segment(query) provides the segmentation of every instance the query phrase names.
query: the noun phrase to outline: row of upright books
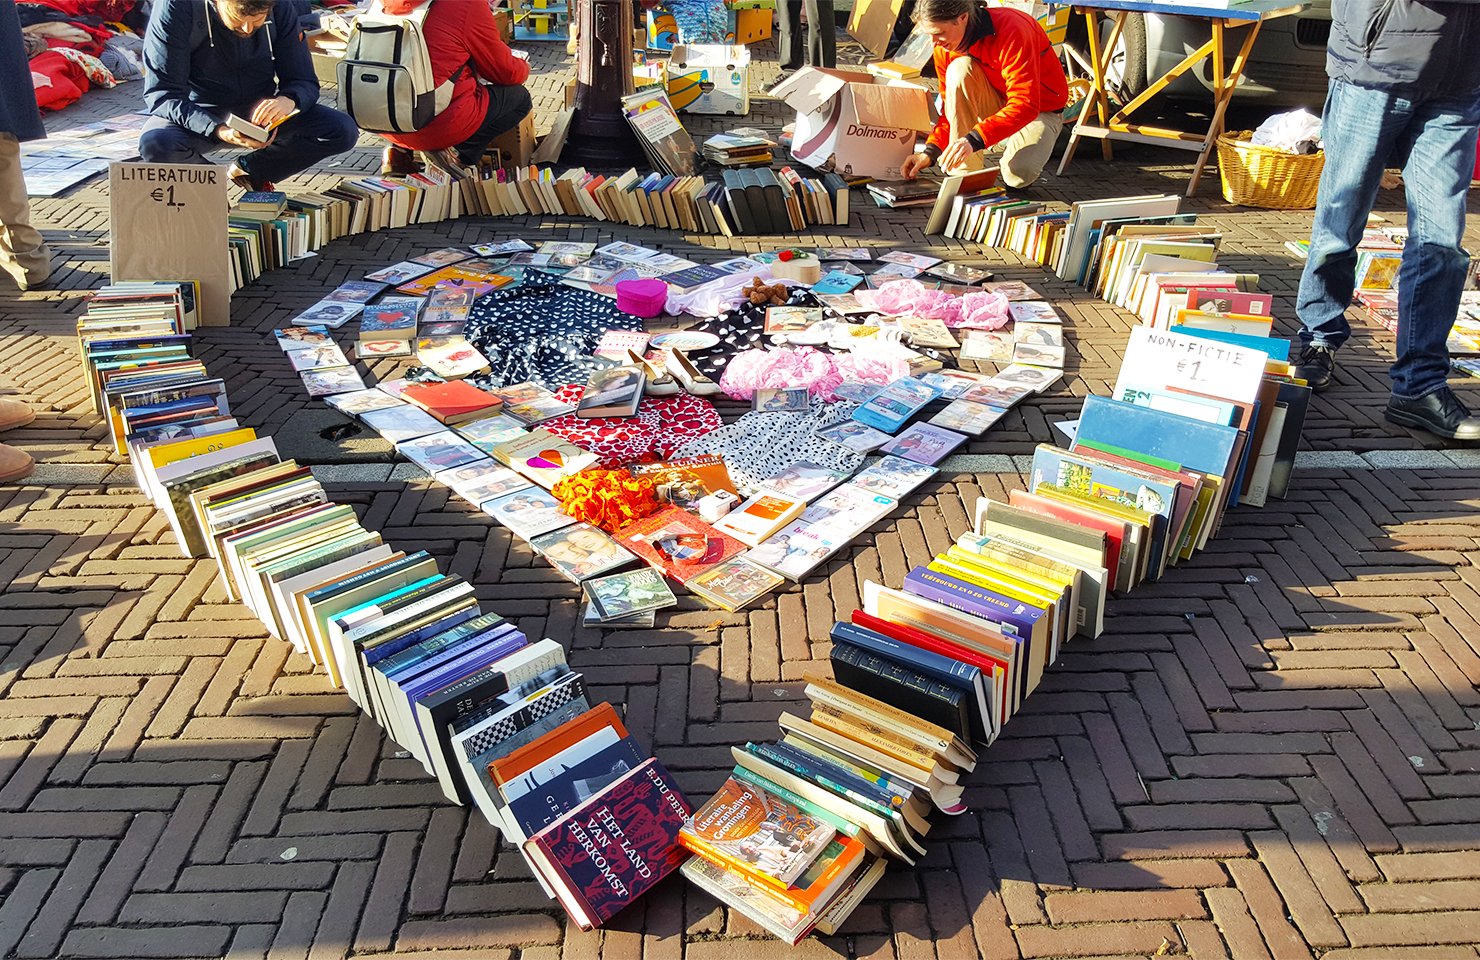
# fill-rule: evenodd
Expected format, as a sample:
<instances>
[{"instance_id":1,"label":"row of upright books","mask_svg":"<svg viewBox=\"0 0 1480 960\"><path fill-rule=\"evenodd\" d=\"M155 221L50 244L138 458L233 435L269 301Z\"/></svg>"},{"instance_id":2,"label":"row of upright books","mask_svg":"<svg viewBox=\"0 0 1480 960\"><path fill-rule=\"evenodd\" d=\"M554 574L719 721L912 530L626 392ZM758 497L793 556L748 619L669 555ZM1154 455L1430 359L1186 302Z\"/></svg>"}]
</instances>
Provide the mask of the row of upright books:
<instances>
[{"instance_id":1,"label":"row of upright books","mask_svg":"<svg viewBox=\"0 0 1480 960\"><path fill-rule=\"evenodd\" d=\"M626 224L726 236L785 233L812 225L847 225L849 217L849 184L833 173L820 178L806 177L792 168L725 170L722 182L696 175L642 174L634 168L616 176L593 174L578 166L557 174L552 166L528 166L509 169L486 167L458 180L436 169L402 178L373 177L351 178L321 192L248 192L231 210L228 221L234 289L251 282L265 272L302 257L343 236L469 216L569 215Z\"/></svg>"},{"instance_id":2,"label":"row of upright books","mask_svg":"<svg viewBox=\"0 0 1480 960\"><path fill-rule=\"evenodd\" d=\"M1079 418L1065 425L1069 447L1038 446L1025 485L1003 501L978 500L973 529L929 562L907 571L898 589L867 581L861 608L830 631L832 678L806 676L810 718L783 714L779 741L733 747L736 768L717 794L696 810L679 840L697 855L682 870L690 880L787 942L835 929L833 909L870 888L885 858L912 864L923 852L930 810L964 813L959 783L1035 688L1067 642L1104 631L1106 599L1153 580L1207 546L1231 507L1285 495L1310 393L1286 363L1288 343L1270 335L1270 298L1245 289L1256 279L1216 270L1217 237L1176 213L1175 197L1110 201L1118 216L1077 209L1065 217L1054 241L1062 271L1140 314L1147 322L1133 330L1111 397L1087 396Z\"/></svg>"},{"instance_id":3,"label":"row of upright books","mask_svg":"<svg viewBox=\"0 0 1480 960\"><path fill-rule=\"evenodd\" d=\"M677 868L684 856L674 838L691 809L668 772L633 739L610 704L591 701L583 675L569 668L563 647L551 638L532 643L514 624L481 609L472 584L455 574L442 574L431 554L395 550L361 524L352 506L334 503L308 467L282 459L272 439L240 426L232 416L223 384L188 354L182 294L189 284L116 284L102 290L79 325L80 347L98 405L135 467L141 488L168 518L184 555L215 559L227 597L244 603L271 633L306 654L401 746L419 760L452 802L474 801L525 857L540 884L585 929L598 925Z\"/></svg>"}]
</instances>

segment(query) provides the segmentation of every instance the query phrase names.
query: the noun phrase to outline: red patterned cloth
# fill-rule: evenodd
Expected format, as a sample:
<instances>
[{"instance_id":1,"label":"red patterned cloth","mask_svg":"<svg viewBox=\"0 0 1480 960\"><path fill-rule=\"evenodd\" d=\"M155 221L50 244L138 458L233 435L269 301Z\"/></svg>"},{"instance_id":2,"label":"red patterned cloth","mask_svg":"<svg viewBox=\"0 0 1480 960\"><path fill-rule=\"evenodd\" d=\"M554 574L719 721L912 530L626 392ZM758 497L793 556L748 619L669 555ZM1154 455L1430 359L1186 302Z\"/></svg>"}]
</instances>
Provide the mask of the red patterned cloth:
<instances>
[{"instance_id":1,"label":"red patterned cloth","mask_svg":"<svg viewBox=\"0 0 1480 960\"><path fill-rule=\"evenodd\" d=\"M582 418L570 415L543 422L539 427L601 457L600 467L610 469L636 462L668 459L679 447L722 426L721 416L708 401L685 394L666 397L644 397L635 418ZM555 396L562 402L574 405L578 403L583 391L582 386L570 385L556 391Z\"/></svg>"}]
</instances>

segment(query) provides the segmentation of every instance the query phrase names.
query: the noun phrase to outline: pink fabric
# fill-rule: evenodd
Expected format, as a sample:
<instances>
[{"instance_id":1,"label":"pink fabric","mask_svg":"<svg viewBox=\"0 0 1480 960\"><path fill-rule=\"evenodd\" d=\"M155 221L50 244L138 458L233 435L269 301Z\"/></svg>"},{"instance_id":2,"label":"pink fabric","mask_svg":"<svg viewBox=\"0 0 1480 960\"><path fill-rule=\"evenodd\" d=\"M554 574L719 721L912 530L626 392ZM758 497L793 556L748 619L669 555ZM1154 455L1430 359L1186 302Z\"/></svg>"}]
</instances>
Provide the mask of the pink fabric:
<instances>
[{"instance_id":1,"label":"pink fabric","mask_svg":"<svg viewBox=\"0 0 1480 960\"><path fill-rule=\"evenodd\" d=\"M813 396L826 400L836 399L832 389L844 382L861 382L885 384L908 374L908 364L902 361L894 363L846 354L827 354L810 347L780 348L746 351L733 358L725 368L720 384L725 393L737 399L750 399L757 389L807 388Z\"/></svg>"},{"instance_id":2,"label":"pink fabric","mask_svg":"<svg viewBox=\"0 0 1480 960\"><path fill-rule=\"evenodd\" d=\"M602 457L600 466L605 469L614 469L631 463L668 459L681 446L720 427L723 423L720 415L708 401L685 394L666 397L645 397L640 404L637 415L631 418L582 418L570 415L542 422L539 427ZM583 391L580 385L569 385L555 392L555 396L562 402L573 405L578 403Z\"/></svg>"},{"instance_id":3,"label":"pink fabric","mask_svg":"<svg viewBox=\"0 0 1480 960\"><path fill-rule=\"evenodd\" d=\"M932 289L911 278L886 282L876 290L857 290L854 295L862 305L890 316L913 316L942 319L948 326L982 329L1001 329L1009 320L1007 296L983 291L960 296L947 292Z\"/></svg>"}]
</instances>

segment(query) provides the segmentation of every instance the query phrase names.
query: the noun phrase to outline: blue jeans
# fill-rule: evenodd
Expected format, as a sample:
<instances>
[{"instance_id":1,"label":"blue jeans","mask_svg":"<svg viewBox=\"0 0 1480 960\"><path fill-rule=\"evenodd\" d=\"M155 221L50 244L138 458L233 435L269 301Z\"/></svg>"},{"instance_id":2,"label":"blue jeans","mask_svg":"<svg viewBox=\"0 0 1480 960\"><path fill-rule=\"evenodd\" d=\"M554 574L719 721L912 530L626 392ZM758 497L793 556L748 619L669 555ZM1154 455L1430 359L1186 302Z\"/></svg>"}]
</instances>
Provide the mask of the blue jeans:
<instances>
[{"instance_id":1,"label":"blue jeans","mask_svg":"<svg viewBox=\"0 0 1480 960\"><path fill-rule=\"evenodd\" d=\"M1404 248L1399 275L1399 320L1395 361L1390 370L1394 397L1417 400L1444 387L1450 366L1446 340L1456 316L1470 258L1462 246L1467 194L1474 167L1480 111L1480 96L1408 100L1386 91L1358 86L1332 79L1324 109L1322 132L1325 143L1325 163L1320 181L1309 252L1296 298L1302 343L1340 347L1351 334L1345 312L1354 294L1357 251L1385 167L1396 165L1404 170L1409 236Z\"/></svg>"},{"instance_id":2,"label":"blue jeans","mask_svg":"<svg viewBox=\"0 0 1480 960\"><path fill-rule=\"evenodd\" d=\"M343 113L317 103L280 125L271 144L263 149L247 152L235 161L256 183L281 181L325 158L345 151L353 147L358 137L358 130L353 120ZM207 152L230 148L217 138L202 136L159 117L151 117L142 128L139 145L141 158L149 163L208 163ZM249 108L243 107L246 112L237 115L250 116Z\"/></svg>"}]
</instances>

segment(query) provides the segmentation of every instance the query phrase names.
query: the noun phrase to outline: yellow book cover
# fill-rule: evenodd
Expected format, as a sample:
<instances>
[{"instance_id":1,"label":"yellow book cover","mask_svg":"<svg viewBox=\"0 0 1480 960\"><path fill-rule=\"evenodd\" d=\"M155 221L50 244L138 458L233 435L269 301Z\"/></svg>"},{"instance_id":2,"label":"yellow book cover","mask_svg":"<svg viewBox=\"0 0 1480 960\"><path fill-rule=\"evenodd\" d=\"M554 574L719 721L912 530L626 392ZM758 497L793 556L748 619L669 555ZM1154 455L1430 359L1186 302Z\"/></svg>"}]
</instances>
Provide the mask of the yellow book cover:
<instances>
[{"instance_id":1,"label":"yellow book cover","mask_svg":"<svg viewBox=\"0 0 1480 960\"><path fill-rule=\"evenodd\" d=\"M256 439L255 429L249 427L148 448L149 467L155 469L170 463L244 443Z\"/></svg>"}]
</instances>

